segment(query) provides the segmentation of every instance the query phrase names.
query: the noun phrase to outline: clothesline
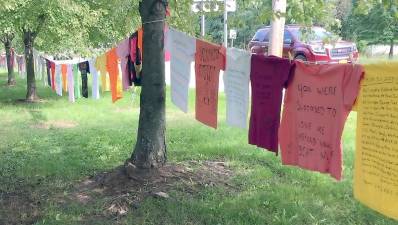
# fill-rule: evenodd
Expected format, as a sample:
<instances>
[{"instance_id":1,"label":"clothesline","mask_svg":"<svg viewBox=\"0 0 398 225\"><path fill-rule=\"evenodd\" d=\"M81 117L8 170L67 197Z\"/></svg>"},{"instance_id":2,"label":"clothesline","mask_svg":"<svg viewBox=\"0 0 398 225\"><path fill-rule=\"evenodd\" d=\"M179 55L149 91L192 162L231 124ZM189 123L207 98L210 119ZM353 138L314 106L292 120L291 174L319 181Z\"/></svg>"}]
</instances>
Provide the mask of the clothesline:
<instances>
[{"instance_id":1,"label":"clothesline","mask_svg":"<svg viewBox=\"0 0 398 225\"><path fill-rule=\"evenodd\" d=\"M213 128L217 128L218 86L220 69L225 70L223 77L225 87L227 124L246 129L248 116L250 119L248 137L249 143L281 155L283 165L297 166L307 170L328 173L337 180L342 179L343 156L341 138L345 122L360 93L357 105L358 119L357 141L354 183L355 197L366 205L390 217L398 219L398 185L396 177L398 170L398 131L396 127L398 123L398 63L390 65L384 63L364 66L357 64L316 64L260 55L252 55L247 51L230 48L225 51L223 47L204 42L171 28L170 32L171 70L171 98L173 103L184 112L188 112L188 101L190 73L190 63L195 62L196 99L195 114L197 120ZM281 118L282 89L286 90Z\"/></svg>"},{"instance_id":2,"label":"clothesline","mask_svg":"<svg viewBox=\"0 0 398 225\"><path fill-rule=\"evenodd\" d=\"M361 65L357 64L313 64L277 57L252 54L245 50L224 47L195 38L170 27L165 46L170 52L170 69L171 101L184 112L188 112L189 85L192 74L195 79L195 119L209 127L218 128L218 95L220 70L225 71L222 77L225 86L226 104L226 121L228 125L248 129L248 143L277 154L281 154L282 165L295 166L307 170L330 174L336 180L342 180L343 164L342 132L349 113L356 103L358 115L357 143L355 161L354 192L357 199L372 208L390 217L398 219L398 185L396 176L398 169L398 129L398 63L392 64ZM89 71L99 87L98 77L94 78L98 71L102 79L102 91L107 91L108 81L108 74L113 103L122 97L121 80L126 81L134 70L136 77L140 72L142 45L136 36L136 40L125 39L118 46L95 58L88 61L89 66L77 65L52 64L51 69L51 87L62 95L65 81L67 80L69 97L74 101L80 88L77 74L79 68L82 78ZM195 65L194 73L190 70L193 61ZM62 76L66 71L68 80ZM127 62L118 62L127 58ZM282 100L282 91L286 94Z\"/></svg>"}]
</instances>

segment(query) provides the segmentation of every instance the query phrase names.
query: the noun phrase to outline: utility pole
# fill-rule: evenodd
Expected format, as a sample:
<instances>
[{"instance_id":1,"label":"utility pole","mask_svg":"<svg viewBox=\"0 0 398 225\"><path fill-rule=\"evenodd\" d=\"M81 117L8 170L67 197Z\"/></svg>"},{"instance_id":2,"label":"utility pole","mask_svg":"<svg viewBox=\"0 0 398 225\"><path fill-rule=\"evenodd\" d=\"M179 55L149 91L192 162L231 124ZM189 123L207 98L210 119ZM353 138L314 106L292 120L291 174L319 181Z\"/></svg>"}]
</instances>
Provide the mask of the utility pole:
<instances>
[{"instance_id":1,"label":"utility pole","mask_svg":"<svg viewBox=\"0 0 398 225\"><path fill-rule=\"evenodd\" d=\"M227 5L227 0L224 0L224 42L223 42L225 47L228 47L228 33L227 35L228 31L227 22L228 18Z\"/></svg>"},{"instance_id":2,"label":"utility pole","mask_svg":"<svg viewBox=\"0 0 398 225\"><path fill-rule=\"evenodd\" d=\"M205 35L205 16L203 12L202 11L201 20L201 35L203 39Z\"/></svg>"},{"instance_id":3,"label":"utility pole","mask_svg":"<svg viewBox=\"0 0 398 225\"><path fill-rule=\"evenodd\" d=\"M268 50L268 55L272 55L282 57L283 47L284 30L285 22L286 7L287 5L286 0L272 0L273 17L272 18L271 27L270 44Z\"/></svg>"}]
</instances>

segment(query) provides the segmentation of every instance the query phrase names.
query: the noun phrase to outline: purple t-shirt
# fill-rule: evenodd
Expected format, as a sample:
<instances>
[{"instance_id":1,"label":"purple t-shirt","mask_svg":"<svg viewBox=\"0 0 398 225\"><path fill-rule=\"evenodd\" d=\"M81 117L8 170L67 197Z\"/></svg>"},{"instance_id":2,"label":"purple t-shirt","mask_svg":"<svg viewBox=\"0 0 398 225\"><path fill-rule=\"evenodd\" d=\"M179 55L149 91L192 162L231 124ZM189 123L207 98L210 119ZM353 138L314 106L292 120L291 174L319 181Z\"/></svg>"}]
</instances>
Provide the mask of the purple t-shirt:
<instances>
[{"instance_id":1,"label":"purple t-shirt","mask_svg":"<svg viewBox=\"0 0 398 225\"><path fill-rule=\"evenodd\" d=\"M251 64L251 74L250 74L252 93L252 101L249 134L249 144L256 145L259 147L267 149L278 154L278 130L280 122L280 116L282 96L282 89L286 86L294 68L294 64L289 61L291 60L271 56L270 58L263 55L252 55Z\"/></svg>"}]
</instances>

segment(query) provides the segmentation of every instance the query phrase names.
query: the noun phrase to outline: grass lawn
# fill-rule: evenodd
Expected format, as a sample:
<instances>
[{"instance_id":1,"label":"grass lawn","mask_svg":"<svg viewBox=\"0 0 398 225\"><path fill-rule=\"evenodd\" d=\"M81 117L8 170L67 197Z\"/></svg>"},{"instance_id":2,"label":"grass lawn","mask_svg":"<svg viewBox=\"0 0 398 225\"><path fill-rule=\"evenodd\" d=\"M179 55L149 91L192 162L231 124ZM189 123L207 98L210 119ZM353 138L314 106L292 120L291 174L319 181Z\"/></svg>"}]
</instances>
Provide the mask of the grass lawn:
<instances>
[{"instance_id":1,"label":"grass lawn","mask_svg":"<svg viewBox=\"0 0 398 225\"><path fill-rule=\"evenodd\" d=\"M138 123L139 109L138 96L125 92L122 100L112 105L110 96L107 92L100 100L80 99L74 104L68 102L67 97L59 97L48 88L43 86L41 81L37 81L39 96L46 101L42 103L30 104L15 101L25 97L26 81L18 78L16 87L0 86L0 224L5 224L9 221L17 221L28 224L204 224L234 224L323 225L396 225L398 222L389 219L358 203L353 197L352 188L356 117L353 112L349 117L344 134L344 180L338 183L328 176L281 165L281 160L273 154L247 144L247 131L229 127L225 123L225 100L223 95L220 96L219 115L219 130L214 130L195 121L193 112L194 92L190 93L191 109L189 114L181 113L167 98L167 133L168 161L173 164L192 166L192 162L199 164L206 162L225 162L228 185L212 185L208 182L199 186L193 191L184 191L184 185L175 184L168 192L170 198L156 198L149 196L142 199L138 205L128 207L124 216L112 216L107 213L109 199L100 197L91 199L89 203L66 200L83 181L98 174L113 170L120 165L130 156L135 142ZM6 83L6 75L4 69L0 74L0 84Z\"/></svg>"}]
</instances>

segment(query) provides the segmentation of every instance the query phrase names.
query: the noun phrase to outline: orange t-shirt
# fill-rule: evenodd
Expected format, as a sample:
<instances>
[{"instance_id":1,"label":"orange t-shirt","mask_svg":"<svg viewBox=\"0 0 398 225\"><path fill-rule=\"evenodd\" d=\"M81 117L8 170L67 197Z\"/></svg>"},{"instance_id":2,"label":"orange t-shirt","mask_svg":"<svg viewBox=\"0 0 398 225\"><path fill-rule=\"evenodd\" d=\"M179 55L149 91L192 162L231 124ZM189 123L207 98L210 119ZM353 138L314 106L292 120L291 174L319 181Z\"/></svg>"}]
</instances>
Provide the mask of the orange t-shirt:
<instances>
[{"instance_id":1,"label":"orange t-shirt","mask_svg":"<svg viewBox=\"0 0 398 225\"><path fill-rule=\"evenodd\" d=\"M324 173L328 173L336 179L340 180L342 176L342 150L341 137L346 119L351 110L359 91L360 81L363 74L363 70L362 66L349 64L309 65L300 62L296 62L296 69L293 78L290 82L287 89L284 101L284 107L281 125L279 131L279 140L283 165L295 165L310 170Z\"/></svg>"},{"instance_id":2,"label":"orange t-shirt","mask_svg":"<svg viewBox=\"0 0 398 225\"><path fill-rule=\"evenodd\" d=\"M62 76L62 80L63 88L64 92L67 92L68 87L67 84L67 66L66 64L62 64L61 67Z\"/></svg>"},{"instance_id":3,"label":"orange t-shirt","mask_svg":"<svg viewBox=\"0 0 398 225\"><path fill-rule=\"evenodd\" d=\"M226 51L225 47L209 43L201 40L197 40L196 43L195 66L196 82L196 96L195 115L197 120L213 128L217 128L218 97L219 79L219 73L221 69L225 70L225 61Z\"/></svg>"},{"instance_id":4,"label":"orange t-shirt","mask_svg":"<svg viewBox=\"0 0 398 225\"><path fill-rule=\"evenodd\" d=\"M137 45L141 52L141 60L143 59L142 55L143 57L143 29L142 27L138 29L138 43Z\"/></svg>"},{"instance_id":5,"label":"orange t-shirt","mask_svg":"<svg viewBox=\"0 0 398 225\"><path fill-rule=\"evenodd\" d=\"M107 52L106 55L106 67L109 74L110 83L110 87L112 95L112 101L115 102L119 99L123 97L122 96L121 88L118 88L119 72L119 67L118 62L119 58L118 57L116 48L113 48Z\"/></svg>"}]
</instances>

